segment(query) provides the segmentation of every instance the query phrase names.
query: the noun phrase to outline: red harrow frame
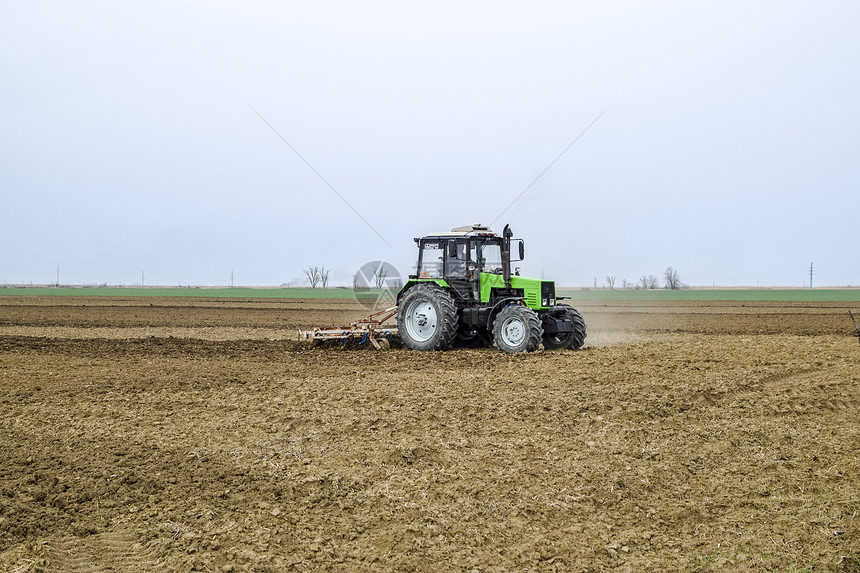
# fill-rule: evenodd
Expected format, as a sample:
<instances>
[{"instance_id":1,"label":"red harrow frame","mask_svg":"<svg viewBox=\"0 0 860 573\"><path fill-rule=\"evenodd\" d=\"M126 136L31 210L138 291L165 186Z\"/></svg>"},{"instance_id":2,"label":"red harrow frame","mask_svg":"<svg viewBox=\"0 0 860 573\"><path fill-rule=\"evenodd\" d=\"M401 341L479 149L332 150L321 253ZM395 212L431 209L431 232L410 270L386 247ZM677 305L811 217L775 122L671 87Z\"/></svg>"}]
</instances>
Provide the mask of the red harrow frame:
<instances>
[{"instance_id":1,"label":"red harrow frame","mask_svg":"<svg viewBox=\"0 0 860 573\"><path fill-rule=\"evenodd\" d=\"M383 349L378 340L384 339L389 342L398 337L398 328L390 326L384 326L385 322L392 318L397 313L397 307L391 307L350 323L347 327L314 328L309 330L298 330L299 340L312 340L316 342L331 341L340 341L344 344L357 340L359 345L369 341L377 349Z\"/></svg>"}]
</instances>

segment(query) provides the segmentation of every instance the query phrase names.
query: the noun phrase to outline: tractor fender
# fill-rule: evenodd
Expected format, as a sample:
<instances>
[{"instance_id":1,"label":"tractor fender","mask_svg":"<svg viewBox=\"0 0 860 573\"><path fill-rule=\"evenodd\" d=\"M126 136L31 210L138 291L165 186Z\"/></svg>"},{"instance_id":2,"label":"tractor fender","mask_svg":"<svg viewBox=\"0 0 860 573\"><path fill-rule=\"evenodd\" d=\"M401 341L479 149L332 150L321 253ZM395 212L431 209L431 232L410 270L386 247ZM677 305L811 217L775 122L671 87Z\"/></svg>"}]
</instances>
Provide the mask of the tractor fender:
<instances>
[{"instance_id":1,"label":"tractor fender","mask_svg":"<svg viewBox=\"0 0 860 573\"><path fill-rule=\"evenodd\" d=\"M399 305L401 299L406 293L410 289L417 285L426 284L432 284L444 289L450 288L446 280L440 279L410 279L399 291L396 297L396 305Z\"/></svg>"}]
</instances>

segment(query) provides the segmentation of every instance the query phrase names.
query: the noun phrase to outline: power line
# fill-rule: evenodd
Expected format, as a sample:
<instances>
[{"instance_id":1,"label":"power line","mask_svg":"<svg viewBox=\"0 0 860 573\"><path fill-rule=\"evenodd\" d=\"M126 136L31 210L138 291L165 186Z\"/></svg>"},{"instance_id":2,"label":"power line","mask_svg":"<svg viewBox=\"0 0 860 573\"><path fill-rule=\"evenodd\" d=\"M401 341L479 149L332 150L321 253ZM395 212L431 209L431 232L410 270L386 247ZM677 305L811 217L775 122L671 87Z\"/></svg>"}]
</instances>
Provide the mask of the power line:
<instances>
[{"instance_id":1,"label":"power line","mask_svg":"<svg viewBox=\"0 0 860 573\"><path fill-rule=\"evenodd\" d=\"M267 126L319 177L319 179L325 183L365 224L387 245L393 249L393 247L346 199L343 195L342 195L299 153L297 149L290 144L258 111L253 110Z\"/></svg>"},{"instance_id":2,"label":"power line","mask_svg":"<svg viewBox=\"0 0 860 573\"><path fill-rule=\"evenodd\" d=\"M568 151L608 110L608 106L589 124L553 159L514 199L508 206L504 208L494 220L489 224L492 225L502 217L530 188Z\"/></svg>"}]
</instances>

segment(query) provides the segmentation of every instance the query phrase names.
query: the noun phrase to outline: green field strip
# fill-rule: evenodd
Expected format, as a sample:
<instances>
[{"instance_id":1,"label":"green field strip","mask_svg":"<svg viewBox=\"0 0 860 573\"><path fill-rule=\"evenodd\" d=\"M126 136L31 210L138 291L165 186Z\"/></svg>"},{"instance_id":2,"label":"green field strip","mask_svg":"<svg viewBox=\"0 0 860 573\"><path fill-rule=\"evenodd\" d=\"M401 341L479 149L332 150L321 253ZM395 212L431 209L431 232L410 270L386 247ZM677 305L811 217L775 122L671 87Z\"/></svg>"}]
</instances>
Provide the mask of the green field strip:
<instances>
[{"instance_id":1,"label":"green field strip","mask_svg":"<svg viewBox=\"0 0 860 573\"><path fill-rule=\"evenodd\" d=\"M593 300L608 301L739 301L810 302L853 302L860 301L860 289L819 289L815 290L803 289L692 289L670 290L661 289L649 290L599 289L571 289L559 288L556 294L560 296L569 296L572 300L589 301Z\"/></svg>"},{"instance_id":2,"label":"green field strip","mask_svg":"<svg viewBox=\"0 0 860 573\"><path fill-rule=\"evenodd\" d=\"M377 299L384 291L376 289L368 289L356 294L351 288L278 288L184 287L0 287L0 296L50 296L151 297L271 298L286 299ZM759 301L792 302L860 302L860 288L848 289L690 289L672 290L578 289L561 287L557 291L557 295L570 297L571 301Z\"/></svg>"},{"instance_id":3,"label":"green field strip","mask_svg":"<svg viewBox=\"0 0 860 573\"><path fill-rule=\"evenodd\" d=\"M71 296L75 297L86 296L111 297L179 297L244 298L326 299L344 299L357 298L352 289L346 288L260 288L212 287L0 287L0 296ZM379 294L374 289L361 292L358 298L376 298Z\"/></svg>"}]
</instances>

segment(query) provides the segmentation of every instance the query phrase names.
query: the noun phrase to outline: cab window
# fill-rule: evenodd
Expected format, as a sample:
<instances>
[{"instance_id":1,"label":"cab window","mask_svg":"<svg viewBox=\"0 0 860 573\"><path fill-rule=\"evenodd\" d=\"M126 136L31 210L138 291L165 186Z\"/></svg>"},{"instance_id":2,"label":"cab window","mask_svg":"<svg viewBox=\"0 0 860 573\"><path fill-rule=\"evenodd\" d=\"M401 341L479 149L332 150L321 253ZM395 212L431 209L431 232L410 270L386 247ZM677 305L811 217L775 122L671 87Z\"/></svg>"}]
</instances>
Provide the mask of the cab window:
<instances>
[{"instance_id":1,"label":"cab window","mask_svg":"<svg viewBox=\"0 0 860 573\"><path fill-rule=\"evenodd\" d=\"M424 241L421 246L420 261L419 278L423 279L428 278L442 278L444 257L444 242L440 241Z\"/></svg>"},{"instance_id":2,"label":"cab window","mask_svg":"<svg viewBox=\"0 0 860 573\"><path fill-rule=\"evenodd\" d=\"M502 274L502 263L501 246L497 243L484 242L476 244L476 260L481 272L498 274Z\"/></svg>"},{"instance_id":3,"label":"cab window","mask_svg":"<svg viewBox=\"0 0 860 573\"><path fill-rule=\"evenodd\" d=\"M465 278L468 266L468 256L469 252L466 240L459 239L457 240L449 240L447 243L445 274L446 277L454 277Z\"/></svg>"}]
</instances>

